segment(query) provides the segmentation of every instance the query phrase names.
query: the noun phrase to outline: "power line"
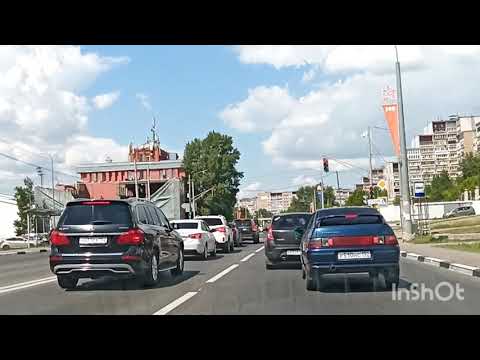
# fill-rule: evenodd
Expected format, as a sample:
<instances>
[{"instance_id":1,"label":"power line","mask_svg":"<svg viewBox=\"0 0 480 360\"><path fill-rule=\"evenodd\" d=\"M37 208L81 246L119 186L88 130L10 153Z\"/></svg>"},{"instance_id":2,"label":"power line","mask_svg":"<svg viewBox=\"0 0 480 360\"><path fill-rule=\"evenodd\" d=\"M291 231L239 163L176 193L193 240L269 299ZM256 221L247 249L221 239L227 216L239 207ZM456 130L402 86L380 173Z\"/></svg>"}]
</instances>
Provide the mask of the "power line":
<instances>
[{"instance_id":1,"label":"power line","mask_svg":"<svg viewBox=\"0 0 480 360\"><path fill-rule=\"evenodd\" d=\"M5 157L11 160L13 160L24 164L35 168L40 168L49 172L52 172L50 171L52 170L47 167L41 166L37 164L30 163L19 159L13 156L0 152L0 155ZM59 171L55 171L55 174L60 174L65 176L74 177L72 178L77 178L80 176L61 172Z\"/></svg>"}]
</instances>

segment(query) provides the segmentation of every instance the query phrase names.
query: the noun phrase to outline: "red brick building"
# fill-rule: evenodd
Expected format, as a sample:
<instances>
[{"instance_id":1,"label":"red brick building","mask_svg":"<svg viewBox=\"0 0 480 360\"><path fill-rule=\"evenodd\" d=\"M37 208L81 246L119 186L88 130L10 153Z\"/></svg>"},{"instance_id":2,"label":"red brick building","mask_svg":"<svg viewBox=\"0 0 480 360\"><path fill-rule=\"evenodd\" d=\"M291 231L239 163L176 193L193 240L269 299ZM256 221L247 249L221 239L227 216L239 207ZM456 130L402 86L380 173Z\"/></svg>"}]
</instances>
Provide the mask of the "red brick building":
<instances>
[{"instance_id":1,"label":"red brick building","mask_svg":"<svg viewBox=\"0 0 480 360\"><path fill-rule=\"evenodd\" d=\"M160 148L160 144L155 133L155 126L152 129L153 136L152 140L148 140L145 144L138 147L129 146L128 162L116 162L108 161L104 163L84 164L77 166L77 171L80 175L81 180L78 184L78 196L84 198L106 198L115 199L133 197L135 196L135 172L138 185L138 190L139 198L148 198L148 195L154 194L158 189L170 179L184 179L185 175L185 171L182 166L182 162L177 153L170 153Z\"/></svg>"}]
</instances>

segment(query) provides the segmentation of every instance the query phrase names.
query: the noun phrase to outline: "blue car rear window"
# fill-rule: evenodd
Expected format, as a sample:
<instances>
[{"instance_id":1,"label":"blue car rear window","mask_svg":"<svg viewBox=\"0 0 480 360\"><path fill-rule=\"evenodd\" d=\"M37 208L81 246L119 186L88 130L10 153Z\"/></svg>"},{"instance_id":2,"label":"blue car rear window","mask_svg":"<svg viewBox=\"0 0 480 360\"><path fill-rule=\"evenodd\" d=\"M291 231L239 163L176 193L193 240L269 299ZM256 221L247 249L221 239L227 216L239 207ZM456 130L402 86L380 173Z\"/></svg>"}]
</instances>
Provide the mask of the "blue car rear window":
<instances>
[{"instance_id":1,"label":"blue car rear window","mask_svg":"<svg viewBox=\"0 0 480 360\"><path fill-rule=\"evenodd\" d=\"M348 218L344 215L339 215L337 216L332 216L321 218L317 220L317 227L337 226L346 225L352 225L373 224L383 224L384 222L383 217L379 215L359 215L354 218Z\"/></svg>"}]
</instances>

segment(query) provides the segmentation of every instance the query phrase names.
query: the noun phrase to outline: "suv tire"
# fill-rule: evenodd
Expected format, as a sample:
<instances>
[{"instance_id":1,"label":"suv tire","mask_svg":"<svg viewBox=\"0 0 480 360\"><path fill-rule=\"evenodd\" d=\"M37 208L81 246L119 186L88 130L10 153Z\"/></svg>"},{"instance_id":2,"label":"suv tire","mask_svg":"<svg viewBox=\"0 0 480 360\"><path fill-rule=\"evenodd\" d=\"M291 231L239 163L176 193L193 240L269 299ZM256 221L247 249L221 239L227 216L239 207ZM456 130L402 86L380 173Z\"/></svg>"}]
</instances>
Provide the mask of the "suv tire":
<instances>
[{"instance_id":1,"label":"suv tire","mask_svg":"<svg viewBox=\"0 0 480 360\"><path fill-rule=\"evenodd\" d=\"M258 234L254 235L253 239L253 243L255 244L259 243L259 234L257 233Z\"/></svg>"},{"instance_id":2,"label":"suv tire","mask_svg":"<svg viewBox=\"0 0 480 360\"><path fill-rule=\"evenodd\" d=\"M78 278L74 277L70 275L57 275L57 280L60 287L64 289L73 289L76 287L78 282Z\"/></svg>"},{"instance_id":3,"label":"suv tire","mask_svg":"<svg viewBox=\"0 0 480 360\"><path fill-rule=\"evenodd\" d=\"M234 244L233 239L231 239L230 244L230 251L233 252L234 252L235 245Z\"/></svg>"},{"instance_id":4,"label":"suv tire","mask_svg":"<svg viewBox=\"0 0 480 360\"><path fill-rule=\"evenodd\" d=\"M275 266L272 264L266 263L266 269L269 270L275 269Z\"/></svg>"},{"instance_id":5,"label":"suv tire","mask_svg":"<svg viewBox=\"0 0 480 360\"><path fill-rule=\"evenodd\" d=\"M148 287L156 285L158 282L158 260L157 255L158 254L154 253L148 263L148 267L144 276L143 283L143 285Z\"/></svg>"},{"instance_id":6,"label":"suv tire","mask_svg":"<svg viewBox=\"0 0 480 360\"><path fill-rule=\"evenodd\" d=\"M224 243L223 246L223 252L225 253L229 253L230 251L230 244L228 241Z\"/></svg>"},{"instance_id":7,"label":"suv tire","mask_svg":"<svg viewBox=\"0 0 480 360\"><path fill-rule=\"evenodd\" d=\"M178 276L182 274L184 269L184 257L183 248L180 248L176 264L176 267L173 269L171 269L171 274L174 276Z\"/></svg>"},{"instance_id":8,"label":"suv tire","mask_svg":"<svg viewBox=\"0 0 480 360\"><path fill-rule=\"evenodd\" d=\"M208 256L209 252L208 251L208 247L207 242L205 245L203 254L201 254L201 259L204 260L208 260Z\"/></svg>"}]
</instances>

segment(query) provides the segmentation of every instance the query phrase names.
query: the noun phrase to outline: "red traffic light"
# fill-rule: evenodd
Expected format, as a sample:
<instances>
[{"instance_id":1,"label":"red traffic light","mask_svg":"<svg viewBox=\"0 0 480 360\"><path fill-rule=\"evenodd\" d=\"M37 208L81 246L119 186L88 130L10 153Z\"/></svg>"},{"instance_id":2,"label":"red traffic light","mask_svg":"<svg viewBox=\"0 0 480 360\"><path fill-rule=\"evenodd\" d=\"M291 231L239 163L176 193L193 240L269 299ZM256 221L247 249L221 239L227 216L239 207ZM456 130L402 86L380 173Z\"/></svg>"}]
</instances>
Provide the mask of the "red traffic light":
<instances>
[{"instance_id":1,"label":"red traffic light","mask_svg":"<svg viewBox=\"0 0 480 360\"><path fill-rule=\"evenodd\" d=\"M323 164L324 172L329 172L329 167L328 160L327 158L323 158Z\"/></svg>"}]
</instances>

